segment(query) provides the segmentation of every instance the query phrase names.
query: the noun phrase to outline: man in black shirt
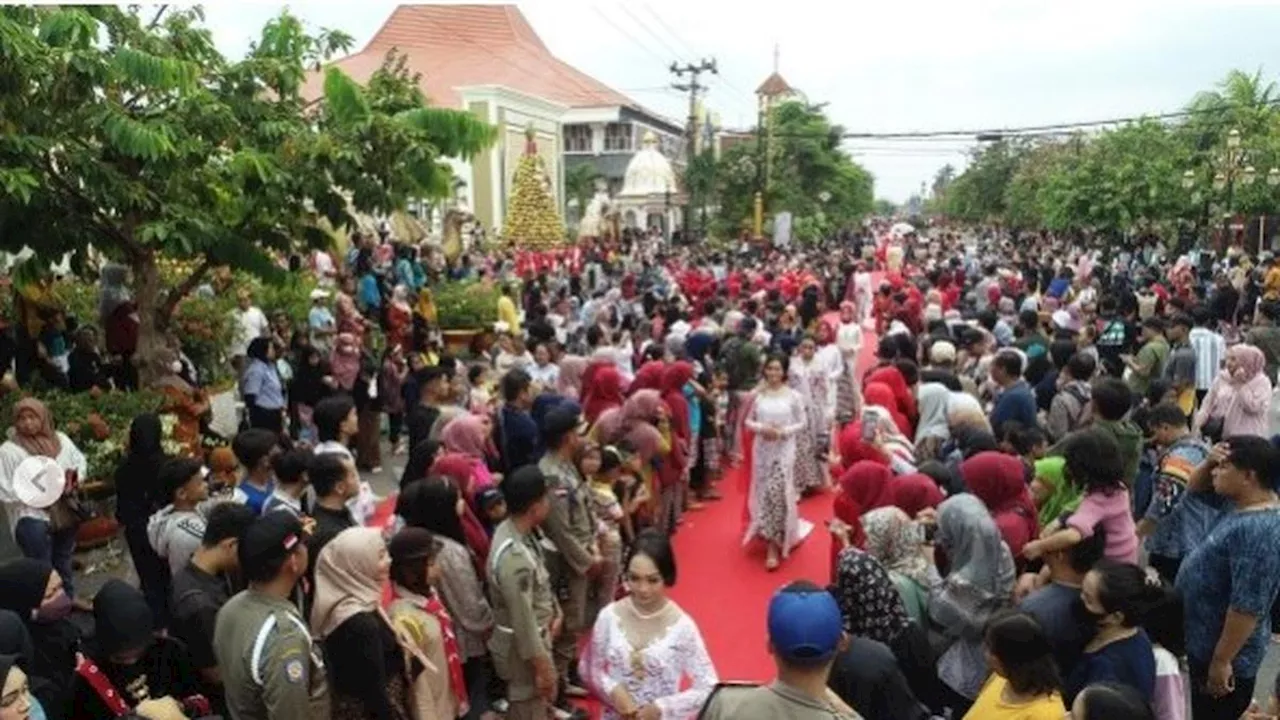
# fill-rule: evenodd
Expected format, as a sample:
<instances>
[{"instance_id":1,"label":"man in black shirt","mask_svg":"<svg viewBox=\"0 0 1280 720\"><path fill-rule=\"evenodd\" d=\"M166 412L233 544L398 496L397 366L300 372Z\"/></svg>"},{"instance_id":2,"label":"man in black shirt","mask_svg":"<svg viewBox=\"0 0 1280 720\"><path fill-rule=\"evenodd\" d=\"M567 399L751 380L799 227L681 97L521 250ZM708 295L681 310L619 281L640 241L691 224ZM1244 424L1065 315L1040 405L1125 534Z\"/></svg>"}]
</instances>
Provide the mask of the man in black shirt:
<instances>
[{"instance_id":1,"label":"man in black shirt","mask_svg":"<svg viewBox=\"0 0 1280 720\"><path fill-rule=\"evenodd\" d=\"M352 460L337 454L321 454L314 457L308 472L308 477L316 497L312 512L314 523L308 543L313 568L322 548L342 531L357 525L347 506L347 502L359 494L359 475Z\"/></svg>"},{"instance_id":2,"label":"man in black shirt","mask_svg":"<svg viewBox=\"0 0 1280 720\"><path fill-rule=\"evenodd\" d=\"M440 366L430 366L420 371L417 378L420 390L419 402L412 407L406 419L409 447L410 451L420 443L428 439L432 427L440 416L440 407L449 403L452 393L447 370Z\"/></svg>"},{"instance_id":3,"label":"man in black shirt","mask_svg":"<svg viewBox=\"0 0 1280 720\"><path fill-rule=\"evenodd\" d=\"M194 668L198 671L211 699L220 702L222 680L212 648L212 643L217 612L231 595L231 575L238 572L238 538L256 518L251 509L239 503L226 502L215 505L209 512L202 541L187 565L174 574L172 579L171 628L174 636L186 643Z\"/></svg>"}]
</instances>

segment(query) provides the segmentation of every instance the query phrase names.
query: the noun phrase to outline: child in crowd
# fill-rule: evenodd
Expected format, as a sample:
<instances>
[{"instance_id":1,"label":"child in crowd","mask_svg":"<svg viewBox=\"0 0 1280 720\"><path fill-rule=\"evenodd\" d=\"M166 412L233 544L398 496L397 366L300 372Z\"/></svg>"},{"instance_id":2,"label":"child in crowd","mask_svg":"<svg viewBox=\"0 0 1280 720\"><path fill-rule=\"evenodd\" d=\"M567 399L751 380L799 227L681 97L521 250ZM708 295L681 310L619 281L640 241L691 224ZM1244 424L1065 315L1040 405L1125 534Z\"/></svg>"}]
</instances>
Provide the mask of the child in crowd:
<instances>
[{"instance_id":1,"label":"child in crowd","mask_svg":"<svg viewBox=\"0 0 1280 720\"><path fill-rule=\"evenodd\" d=\"M491 538L495 529L507 517L508 513L506 502L501 490L495 486L491 486L479 491L476 502L481 511L480 519Z\"/></svg>"},{"instance_id":2,"label":"child in crowd","mask_svg":"<svg viewBox=\"0 0 1280 720\"><path fill-rule=\"evenodd\" d=\"M599 524L597 539L599 550L604 562L600 571L593 580L593 587L588 590L589 602L588 619L593 625L596 612L613 601L621 569L622 555L622 538L621 525L625 514L616 492L616 485L622 471L622 457L618 450L612 446L603 448L589 443L580 453L580 471L589 484L593 509Z\"/></svg>"},{"instance_id":3,"label":"child in crowd","mask_svg":"<svg viewBox=\"0 0 1280 720\"><path fill-rule=\"evenodd\" d=\"M718 369L713 375L711 384L708 390L709 396L706 405L711 411L702 420L708 426L703 433L703 454L705 465L707 491L704 493L708 499L715 499L719 497L714 488L720 479L723 462L725 422L728 414L729 402L728 376L726 372Z\"/></svg>"},{"instance_id":4,"label":"child in crowd","mask_svg":"<svg viewBox=\"0 0 1280 720\"><path fill-rule=\"evenodd\" d=\"M488 368L482 364L474 364L469 367L467 372L468 406L471 412L479 414L489 414L494 410L493 403L493 396L490 388L491 380Z\"/></svg>"},{"instance_id":5,"label":"child in crowd","mask_svg":"<svg viewBox=\"0 0 1280 720\"><path fill-rule=\"evenodd\" d=\"M208 461L210 472L210 479L211 493L215 496L227 495L229 500L235 492L235 487L240 477L240 467L234 452L230 447L223 446L214 448L209 452Z\"/></svg>"},{"instance_id":6,"label":"child in crowd","mask_svg":"<svg viewBox=\"0 0 1280 720\"><path fill-rule=\"evenodd\" d=\"M1059 690L1061 680L1054 661L1052 646L1035 619L1024 613L1007 612L996 616L986 626L984 644L987 658L992 671L966 718L1018 718L1022 720L1056 720L1064 716L1064 704Z\"/></svg>"},{"instance_id":7,"label":"child in crowd","mask_svg":"<svg viewBox=\"0 0 1280 720\"><path fill-rule=\"evenodd\" d=\"M630 547L638 531L638 514L649 500L646 486L642 481L642 460L632 443L624 439L613 447L617 450L621 461L617 480L614 487L614 492L623 510L619 529L624 550Z\"/></svg>"},{"instance_id":8,"label":"child in crowd","mask_svg":"<svg viewBox=\"0 0 1280 720\"><path fill-rule=\"evenodd\" d=\"M1148 612L1143 622L1143 627L1152 641L1156 665L1155 689L1152 704L1157 720L1187 720L1189 708L1187 702L1187 676L1180 660L1186 654L1183 604L1175 593L1169 593L1167 601ZM1158 573L1148 568L1148 583L1157 584L1161 582Z\"/></svg>"},{"instance_id":9,"label":"child in crowd","mask_svg":"<svg viewBox=\"0 0 1280 720\"><path fill-rule=\"evenodd\" d=\"M1124 471L1117 444L1100 429L1089 429L1072 435L1062 444L1066 480L1083 489L1084 494L1077 509L1063 520L1057 520L1046 527L1041 539L1027 543L1022 552L1027 559L1034 560L1048 553L1067 549L1092 534L1094 526L1100 524L1106 531L1106 557L1117 562L1135 564L1138 556L1138 543L1128 490L1123 481Z\"/></svg>"}]
</instances>

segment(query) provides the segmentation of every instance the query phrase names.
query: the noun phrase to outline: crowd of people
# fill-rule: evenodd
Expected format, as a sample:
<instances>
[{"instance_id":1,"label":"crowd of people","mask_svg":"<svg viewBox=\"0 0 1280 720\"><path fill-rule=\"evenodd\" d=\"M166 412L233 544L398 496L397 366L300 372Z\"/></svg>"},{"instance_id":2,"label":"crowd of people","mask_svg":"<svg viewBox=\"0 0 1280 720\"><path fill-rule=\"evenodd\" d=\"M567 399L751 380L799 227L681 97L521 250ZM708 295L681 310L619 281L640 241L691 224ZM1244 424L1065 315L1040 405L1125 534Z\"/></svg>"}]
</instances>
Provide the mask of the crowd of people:
<instances>
[{"instance_id":1,"label":"crowd of people","mask_svg":"<svg viewBox=\"0 0 1280 720\"><path fill-rule=\"evenodd\" d=\"M940 228L898 239L878 222L803 251L748 243L727 250L670 247L642 238L559 253L493 253L446 260L437 249L360 236L343 259L319 252L305 264L320 282L301 326L240 295L230 359L239 372L244 426L226 448L203 451L209 407L196 374L176 344L160 381L183 453L166 455L161 416L136 417L116 480L117 511L139 585L111 579L89 602L77 595L72 562L77 512L66 499L32 495L18 466L34 457L82 475L86 460L38 399L16 403L9 439L0 448L0 501L22 557L0 564L0 720L104 720L134 715L154 720L229 714L238 720L522 718L583 717L587 697L614 718L1062 718L1235 718L1269 711L1249 707L1280 603L1280 456L1271 444L1273 386L1280 363L1280 263L1239 252L1193 252L1169 262L1158 242L1105 246L1083 240ZM764 618L779 677L756 689L722 684L694 619L668 597L678 577L671 537L733 477L745 486L743 553L759 548L765 573L781 567L800 543L830 542L830 576L780 587ZM431 290L461 280L500 287L493 339L454 356L442 344ZM380 499L360 474L381 472L384 434L405 467L394 498ZM800 497L830 495L834 516L820 539L798 510ZM126 278L103 272L105 325L127 306ZM126 370L94 368L92 384L137 382ZM862 368L863 344L876 345L871 368Z\"/></svg>"}]
</instances>

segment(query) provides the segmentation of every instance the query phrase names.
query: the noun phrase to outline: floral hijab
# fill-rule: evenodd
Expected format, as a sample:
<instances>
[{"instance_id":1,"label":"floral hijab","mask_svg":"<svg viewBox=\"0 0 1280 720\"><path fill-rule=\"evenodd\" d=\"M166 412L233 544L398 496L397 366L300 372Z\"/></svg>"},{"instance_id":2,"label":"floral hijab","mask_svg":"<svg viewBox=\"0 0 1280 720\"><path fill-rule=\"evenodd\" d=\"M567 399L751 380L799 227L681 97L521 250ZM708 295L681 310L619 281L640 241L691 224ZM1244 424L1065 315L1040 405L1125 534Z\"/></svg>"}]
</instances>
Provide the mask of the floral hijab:
<instances>
[{"instance_id":1,"label":"floral hijab","mask_svg":"<svg viewBox=\"0 0 1280 720\"><path fill-rule=\"evenodd\" d=\"M868 512L861 518L866 538L865 551L876 559L891 573L896 573L909 578L924 587L929 587L933 580L928 561L920 551L923 538L919 525L898 507L883 507Z\"/></svg>"},{"instance_id":2,"label":"floral hijab","mask_svg":"<svg viewBox=\"0 0 1280 720\"><path fill-rule=\"evenodd\" d=\"M889 645L893 643L911 623L901 597L888 572L871 554L850 546L841 552L838 559L835 582L835 596L840 607L846 629L849 633Z\"/></svg>"}]
</instances>

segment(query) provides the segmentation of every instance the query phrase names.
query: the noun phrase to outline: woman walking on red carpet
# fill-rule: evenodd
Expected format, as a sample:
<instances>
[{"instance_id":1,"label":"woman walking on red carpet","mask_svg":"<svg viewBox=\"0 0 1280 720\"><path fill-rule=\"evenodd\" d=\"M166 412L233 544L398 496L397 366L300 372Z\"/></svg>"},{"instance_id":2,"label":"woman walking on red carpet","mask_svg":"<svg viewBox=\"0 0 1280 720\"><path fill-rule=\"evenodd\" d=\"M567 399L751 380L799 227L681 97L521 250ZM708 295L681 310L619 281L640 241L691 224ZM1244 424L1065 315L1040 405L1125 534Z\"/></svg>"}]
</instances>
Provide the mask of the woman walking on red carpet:
<instances>
[{"instance_id":1,"label":"woman walking on red carpet","mask_svg":"<svg viewBox=\"0 0 1280 720\"><path fill-rule=\"evenodd\" d=\"M785 357L771 356L766 361L763 370L765 382L757 391L744 425L754 434L752 450L751 483L748 498L749 521L744 544L759 536L768 543L766 569L773 571L787 555L812 529L812 525L799 518L797 506L798 496L795 475L797 445L795 436L806 427L806 416L802 398L798 393L787 386L787 361Z\"/></svg>"},{"instance_id":2,"label":"woman walking on red carpet","mask_svg":"<svg viewBox=\"0 0 1280 720\"><path fill-rule=\"evenodd\" d=\"M641 532L633 545L624 573L628 596L603 608L597 616L587 648L579 664L579 673L595 695L607 704L603 717L607 720L680 720L694 717L719 679L699 630L692 618L667 596L677 577L674 552L668 536L652 528ZM681 689L685 677L689 680L687 689Z\"/></svg>"}]
</instances>

